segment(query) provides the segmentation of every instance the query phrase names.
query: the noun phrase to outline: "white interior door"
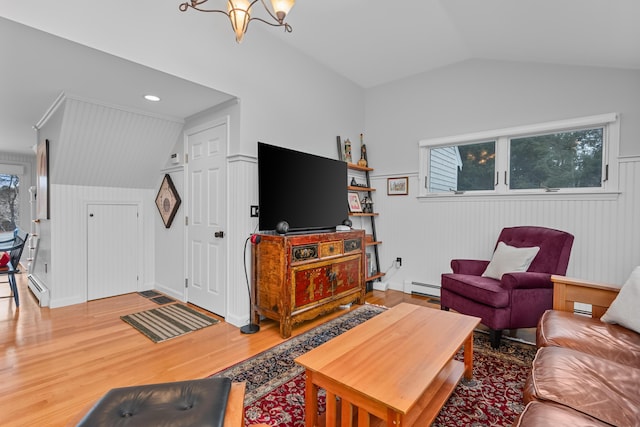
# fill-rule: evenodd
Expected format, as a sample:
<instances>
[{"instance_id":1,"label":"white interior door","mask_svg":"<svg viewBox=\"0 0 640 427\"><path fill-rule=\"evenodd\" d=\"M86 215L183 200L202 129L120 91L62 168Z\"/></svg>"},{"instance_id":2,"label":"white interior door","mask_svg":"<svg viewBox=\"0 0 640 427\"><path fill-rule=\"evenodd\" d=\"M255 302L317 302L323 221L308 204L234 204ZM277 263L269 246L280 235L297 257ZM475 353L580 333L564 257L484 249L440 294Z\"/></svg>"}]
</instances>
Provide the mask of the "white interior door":
<instances>
[{"instance_id":1,"label":"white interior door","mask_svg":"<svg viewBox=\"0 0 640 427\"><path fill-rule=\"evenodd\" d=\"M138 206L134 204L89 204L87 215L88 226L87 245L88 278L87 282L88 300L91 300L124 294L138 291L138 239Z\"/></svg>"},{"instance_id":2,"label":"white interior door","mask_svg":"<svg viewBox=\"0 0 640 427\"><path fill-rule=\"evenodd\" d=\"M226 245L225 241L226 225L226 163L227 127L225 123L188 135L188 177L189 193L187 269L187 296L188 301L205 309L224 317L226 313Z\"/></svg>"}]
</instances>

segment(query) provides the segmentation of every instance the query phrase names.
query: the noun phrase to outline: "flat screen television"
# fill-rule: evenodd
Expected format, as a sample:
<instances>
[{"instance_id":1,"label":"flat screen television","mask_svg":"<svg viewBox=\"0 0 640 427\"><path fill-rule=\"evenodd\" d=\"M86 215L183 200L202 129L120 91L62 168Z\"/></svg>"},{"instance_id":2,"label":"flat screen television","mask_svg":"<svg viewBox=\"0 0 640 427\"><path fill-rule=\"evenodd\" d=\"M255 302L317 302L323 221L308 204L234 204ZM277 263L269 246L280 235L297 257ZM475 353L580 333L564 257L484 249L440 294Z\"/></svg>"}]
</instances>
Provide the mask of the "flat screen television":
<instances>
[{"instance_id":1,"label":"flat screen television","mask_svg":"<svg viewBox=\"0 0 640 427\"><path fill-rule=\"evenodd\" d=\"M258 142L259 217L259 228L262 233L276 230L276 225L283 220L288 223L290 232L308 232L331 231L348 219L347 182L347 166L345 162Z\"/></svg>"}]
</instances>

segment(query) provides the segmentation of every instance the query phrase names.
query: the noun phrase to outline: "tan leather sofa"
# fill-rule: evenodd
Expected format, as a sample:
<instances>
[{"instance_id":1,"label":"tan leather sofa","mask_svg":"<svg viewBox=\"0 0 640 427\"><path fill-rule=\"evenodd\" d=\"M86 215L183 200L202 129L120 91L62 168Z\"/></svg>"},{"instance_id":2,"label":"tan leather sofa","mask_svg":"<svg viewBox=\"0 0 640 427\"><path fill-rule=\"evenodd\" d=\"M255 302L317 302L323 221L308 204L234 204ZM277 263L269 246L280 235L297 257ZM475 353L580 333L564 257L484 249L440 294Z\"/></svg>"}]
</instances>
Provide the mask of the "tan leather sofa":
<instances>
[{"instance_id":1,"label":"tan leather sofa","mask_svg":"<svg viewBox=\"0 0 640 427\"><path fill-rule=\"evenodd\" d=\"M527 406L513 426L542 426L546 427L579 426L640 426L640 334L616 324L603 323L600 319L617 295L620 288L558 276L551 276L554 283L554 308L544 313L538 325L536 341L539 348L524 390L524 400ZM592 318L574 314L574 301L592 305Z\"/></svg>"}]
</instances>

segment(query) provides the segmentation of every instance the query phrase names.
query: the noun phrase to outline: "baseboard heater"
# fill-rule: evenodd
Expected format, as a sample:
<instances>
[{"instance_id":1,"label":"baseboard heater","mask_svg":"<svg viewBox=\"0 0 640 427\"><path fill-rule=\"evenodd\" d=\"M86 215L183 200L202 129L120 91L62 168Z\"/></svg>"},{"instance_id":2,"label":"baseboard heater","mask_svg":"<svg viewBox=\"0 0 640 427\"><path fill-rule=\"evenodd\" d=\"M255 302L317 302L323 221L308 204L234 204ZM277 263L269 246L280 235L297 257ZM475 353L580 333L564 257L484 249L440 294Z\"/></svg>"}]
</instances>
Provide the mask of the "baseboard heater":
<instances>
[{"instance_id":1,"label":"baseboard heater","mask_svg":"<svg viewBox=\"0 0 640 427\"><path fill-rule=\"evenodd\" d=\"M48 307L50 300L50 295L49 291L34 275L30 274L28 277L28 286L31 291L38 300L41 307Z\"/></svg>"},{"instance_id":2,"label":"baseboard heater","mask_svg":"<svg viewBox=\"0 0 640 427\"><path fill-rule=\"evenodd\" d=\"M413 294L424 296L440 300L440 286L436 285L418 282L412 281L410 284L410 293Z\"/></svg>"}]
</instances>

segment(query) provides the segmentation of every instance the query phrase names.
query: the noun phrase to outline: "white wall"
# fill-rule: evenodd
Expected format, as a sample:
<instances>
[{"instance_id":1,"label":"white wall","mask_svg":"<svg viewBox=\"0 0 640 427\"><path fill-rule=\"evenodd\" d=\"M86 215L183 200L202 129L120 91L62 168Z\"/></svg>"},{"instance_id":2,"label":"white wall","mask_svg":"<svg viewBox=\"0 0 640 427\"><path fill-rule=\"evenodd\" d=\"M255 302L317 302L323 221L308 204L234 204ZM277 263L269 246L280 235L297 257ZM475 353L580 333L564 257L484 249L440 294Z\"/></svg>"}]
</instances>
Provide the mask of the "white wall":
<instances>
[{"instance_id":1,"label":"white wall","mask_svg":"<svg viewBox=\"0 0 640 427\"><path fill-rule=\"evenodd\" d=\"M139 285L139 291L153 288L154 278L154 219L157 209L154 202L156 194L154 190L140 189L60 185L52 184L50 188L51 202L51 221L47 221L50 228L51 244L51 263L48 268L48 286L51 292L50 307L58 307L87 301L87 234L88 216L87 205L91 203L120 203L139 204L142 228L142 240L139 245L138 259L141 266ZM131 256L129 248L123 246L121 257Z\"/></svg>"},{"instance_id":2,"label":"white wall","mask_svg":"<svg viewBox=\"0 0 640 427\"><path fill-rule=\"evenodd\" d=\"M151 215L154 225L155 244L151 251L154 255L155 266L154 283L150 286L184 302L185 295L185 261L184 257L185 237L185 191L184 172L182 165L166 169L158 176L157 188L159 188L165 173L169 174L182 201L170 228L166 228L159 214L155 201L157 190L155 190Z\"/></svg>"},{"instance_id":3,"label":"white wall","mask_svg":"<svg viewBox=\"0 0 640 427\"><path fill-rule=\"evenodd\" d=\"M235 324L242 324L249 315L242 269L242 240L253 231L255 220L249 218L249 206L257 202L255 168L256 142L262 141L330 157L337 158L335 135L349 136L354 140L364 127L364 90L301 53L274 38L270 33L274 28L253 24L242 45L237 45L227 22L222 15L193 12L183 13L178 10L178 3L138 2L105 2L93 4L90 9L80 0L69 0L53 3L43 0L35 0L28 5L15 2L3 8L3 16L16 21L121 57L233 95L239 99L237 120L232 121L228 172L233 186L228 211L230 221L228 233L233 233L234 239L229 245L229 299L227 320ZM153 209L154 191L145 202ZM150 227L156 227L157 215L153 212ZM118 22L118 31L113 31L113 22ZM160 279L161 286L168 286L165 279ZM159 247L154 250L163 251L167 248ZM140 20L141 15L151 19ZM164 166L158 165L159 172Z\"/></svg>"},{"instance_id":4,"label":"white wall","mask_svg":"<svg viewBox=\"0 0 640 427\"><path fill-rule=\"evenodd\" d=\"M239 143L229 154L255 154L257 140L293 147L323 155L336 156L335 135L349 135L353 138L362 131L364 123L363 101L364 90L273 37L271 33L278 30L256 22L252 25L242 44L238 46L225 16L191 11L183 13L178 10L178 3L149 1L127 2L118 1L95 3L88 9L83 1L67 0L54 3L44 0L33 0L27 5L20 2L14 2L3 7L2 15L16 21L121 57L236 96L240 99L241 113ZM113 22L118 22L118 31L113 31ZM150 19L139 20L140 15Z\"/></svg>"},{"instance_id":5,"label":"white wall","mask_svg":"<svg viewBox=\"0 0 640 427\"><path fill-rule=\"evenodd\" d=\"M498 234L505 225L540 225L563 229L574 233L575 239L568 274L588 279L622 283L634 267L640 264L640 227L634 216L638 212L640 196L639 162L640 148L640 71L472 60L367 90L365 103L366 139L370 166L375 168L373 184L379 189L374 196L375 207L380 214L377 224L383 270L389 268L397 256L403 257L402 269L390 269L387 278L392 288L402 289L405 281L439 284L441 273L450 271L449 262L452 258L474 258L489 259ZM418 140L598 114L618 111L621 115L621 137L620 196L614 200L532 201L432 200L422 201L417 200ZM386 178L392 176L410 176L409 196L386 196Z\"/></svg>"}]
</instances>

